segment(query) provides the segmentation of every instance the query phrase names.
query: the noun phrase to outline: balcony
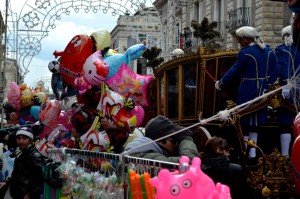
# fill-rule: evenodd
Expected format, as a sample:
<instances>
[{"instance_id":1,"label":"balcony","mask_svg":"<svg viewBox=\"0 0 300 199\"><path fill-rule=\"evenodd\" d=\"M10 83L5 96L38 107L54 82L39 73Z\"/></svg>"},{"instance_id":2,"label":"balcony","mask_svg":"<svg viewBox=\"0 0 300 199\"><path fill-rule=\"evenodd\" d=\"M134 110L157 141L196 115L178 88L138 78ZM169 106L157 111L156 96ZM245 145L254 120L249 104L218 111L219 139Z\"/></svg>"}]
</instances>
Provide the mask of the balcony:
<instances>
[{"instance_id":1,"label":"balcony","mask_svg":"<svg viewBox=\"0 0 300 199\"><path fill-rule=\"evenodd\" d=\"M237 29L243 26L250 26L250 8L248 7L241 7L237 9L232 11L228 12L228 20L226 26L226 27L230 33L232 33Z\"/></svg>"}]
</instances>

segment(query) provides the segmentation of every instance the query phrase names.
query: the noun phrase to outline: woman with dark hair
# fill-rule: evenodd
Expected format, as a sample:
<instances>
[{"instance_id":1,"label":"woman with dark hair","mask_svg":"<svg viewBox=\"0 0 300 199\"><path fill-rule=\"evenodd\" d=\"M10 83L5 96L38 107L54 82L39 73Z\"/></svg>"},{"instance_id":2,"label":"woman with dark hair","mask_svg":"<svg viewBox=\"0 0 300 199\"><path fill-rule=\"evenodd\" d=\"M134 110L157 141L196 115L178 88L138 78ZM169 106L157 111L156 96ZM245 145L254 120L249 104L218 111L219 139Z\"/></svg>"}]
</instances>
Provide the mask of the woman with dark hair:
<instances>
[{"instance_id":1,"label":"woman with dark hair","mask_svg":"<svg viewBox=\"0 0 300 199\"><path fill-rule=\"evenodd\" d=\"M219 182L226 185L230 187L232 199L241 199L241 198L245 199L249 198L253 199L253 195L252 195L245 176L244 175L243 169L239 164L231 163L229 157L230 153L229 152L229 146L226 140L222 138L218 137L213 137L207 141L204 148L204 151L201 156L202 163L201 165L203 172L207 174L208 176L212 178L215 183Z\"/></svg>"}]
</instances>

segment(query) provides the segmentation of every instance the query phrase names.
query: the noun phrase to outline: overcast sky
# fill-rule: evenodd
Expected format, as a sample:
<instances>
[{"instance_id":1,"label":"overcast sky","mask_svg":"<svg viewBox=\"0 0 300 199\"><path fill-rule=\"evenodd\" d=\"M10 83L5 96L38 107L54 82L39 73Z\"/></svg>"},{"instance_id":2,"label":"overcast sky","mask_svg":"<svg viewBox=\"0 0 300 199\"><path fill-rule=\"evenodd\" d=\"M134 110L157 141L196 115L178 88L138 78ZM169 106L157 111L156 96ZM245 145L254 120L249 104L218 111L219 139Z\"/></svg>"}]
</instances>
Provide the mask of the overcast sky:
<instances>
[{"instance_id":1,"label":"overcast sky","mask_svg":"<svg viewBox=\"0 0 300 199\"><path fill-rule=\"evenodd\" d=\"M104 28L110 31L116 26L117 22L118 16L112 16L110 11L106 13L108 14L103 14L103 12L94 13L90 11L88 14L81 10L78 14L71 10L70 15L62 15L61 20L57 20L55 23L56 27L55 29L51 29L48 36L42 40L42 49L40 53L34 57L28 69L30 72L26 75L25 79L25 83L31 87L35 81L36 83L40 78L51 77L52 73L48 69L48 62L55 60L53 54L54 50L63 51L65 47L74 36L80 34L85 34L89 35L96 30L100 28ZM20 13L20 10L23 6L26 0L10 0L11 9L16 13ZM5 13L5 0L0 0L0 6L2 15L6 14ZM151 6L153 1L147 0L146 6ZM27 0L30 4L34 5L35 0ZM121 2L120 0L116 0L117 2ZM128 0L123 0L124 2ZM136 1L138 0L131 0Z\"/></svg>"}]
</instances>

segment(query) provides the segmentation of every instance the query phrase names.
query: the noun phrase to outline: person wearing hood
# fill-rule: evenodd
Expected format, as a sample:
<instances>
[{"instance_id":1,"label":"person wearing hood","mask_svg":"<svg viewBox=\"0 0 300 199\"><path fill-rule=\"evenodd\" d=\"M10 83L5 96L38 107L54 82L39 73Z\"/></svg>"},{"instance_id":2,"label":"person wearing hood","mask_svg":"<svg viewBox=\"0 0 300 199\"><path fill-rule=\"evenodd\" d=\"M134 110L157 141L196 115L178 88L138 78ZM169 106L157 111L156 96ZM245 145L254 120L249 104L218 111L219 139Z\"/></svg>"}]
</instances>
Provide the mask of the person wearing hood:
<instances>
[{"instance_id":1,"label":"person wearing hood","mask_svg":"<svg viewBox=\"0 0 300 199\"><path fill-rule=\"evenodd\" d=\"M124 150L123 154L148 159L163 161L169 162L178 163L181 156L187 156L191 159L199 156L197 148L193 140L192 136L192 132L189 130L183 130L184 128L176 125L170 120L162 115L158 115L157 117L151 119L147 124L145 128L145 137L137 138L132 141L133 142L128 143Z\"/></svg>"},{"instance_id":2,"label":"person wearing hood","mask_svg":"<svg viewBox=\"0 0 300 199\"><path fill-rule=\"evenodd\" d=\"M297 48L293 41L293 37L292 32L293 34L292 26L290 25L282 29L282 37L283 43L275 48L275 53L278 61L279 67L279 80L280 85L286 85L297 72L299 72L300 60L300 53ZM277 116L280 127L281 135L280 133L281 154L284 155L289 156L289 152L291 140L291 135L293 131L292 127L294 119L296 114L292 112L284 110L284 108L280 107L277 110ZM298 99L299 93L295 88L291 88L287 87L282 89L282 98L286 99L292 103L294 103L294 97L292 93L297 94L296 99ZM295 105L299 107L299 104Z\"/></svg>"},{"instance_id":3,"label":"person wearing hood","mask_svg":"<svg viewBox=\"0 0 300 199\"><path fill-rule=\"evenodd\" d=\"M202 159L201 167L202 171L212 178L215 183L219 182L228 186L229 186L232 198L233 199L253 199L254 194L247 182L245 174L241 165L234 163L230 161L230 148L226 140L220 137L214 136L208 140L205 144L203 153L201 153L201 161Z\"/></svg>"},{"instance_id":4,"label":"person wearing hood","mask_svg":"<svg viewBox=\"0 0 300 199\"><path fill-rule=\"evenodd\" d=\"M43 156L39 152L35 146L34 141L34 136L31 129L27 127L23 127L17 131L16 136L16 141L18 146L13 154L9 155L13 158L15 158L13 171L11 176L8 180L4 182L0 182L0 190L8 186L10 187L10 194L13 199L40 199L41 195L43 191L43 184L44 186L42 167Z\"/></svg>"},{"instance_id":5,"label":"person wearing hood","mask_svg":"<svg viewBox=\"0 0 300 199\"><path fill-rule=\"evenodd\" d=\"M275 82L278 76L278 65L275 54L270 47L265 45L255 28L250 26L244 26L236 30L236 36L241 47L242 47L238 53L237 60L234 64L215 85L216 89L220 90L227 87L228 88L230 83L239 79L240 83L238 90L236 101L237 105L240 105L256 98L263 94L267 87ZM263 109L242 117L240 121L244 135L245 140L252 140L257 144L257 127L261 124L265 123L267 119L267 109ZM256 148L251 148L249 152L249 158L256 158Z\"/></svg>"}]
</instances>

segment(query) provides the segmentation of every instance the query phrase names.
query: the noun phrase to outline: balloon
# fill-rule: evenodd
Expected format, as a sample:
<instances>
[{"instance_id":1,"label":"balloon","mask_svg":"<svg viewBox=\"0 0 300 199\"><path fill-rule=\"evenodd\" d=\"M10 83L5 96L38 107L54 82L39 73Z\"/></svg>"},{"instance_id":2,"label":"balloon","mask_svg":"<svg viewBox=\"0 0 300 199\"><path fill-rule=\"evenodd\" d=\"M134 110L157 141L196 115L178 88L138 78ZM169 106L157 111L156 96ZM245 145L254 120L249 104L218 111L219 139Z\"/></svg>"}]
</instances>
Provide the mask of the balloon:
<instances>
[{"instance_id":1,"label":"balloon","mask_svg":"<svg viewBox=\"0 0 300 199\"><path fill-rule=\"evenodd\" d=\"M9 105L17 111L19 111L21 108L20 101L20 97L21 93L20 92L20 88L17 84L16 82L12 81L10 84L9 89L7 95L7 97Z\"/></svg>"},{"instance_id":2,"label":"balloon","mask_svg":"<svg viewBox=\"0 0 300 199\"><path fill-rule=\"evenodd\" d=\"M57 118L59 117L61 110L60 104L58 100L49 100L51 101L47 102L40 107L39 118L39 120L44 126L42 133L38 136L42 139L43 138L47 138L51 131L57 127L58 123L58 122Z\"/></svg>"},{"instance_id":3,"label":"balloon","mask_svg":"<svg viewBox=\"0 0 300 199\"><path fill-rule=\"evenodd\" d=\"M61 56L60 64L60 68L59 68L61 75L63 79L66 84L73 87L75 78L79 76L81 71L82 71L83 65L86 59L92 54L93 48L93 44L92 40L89 36L82 34L74 36L68 44L63 52L58 52L56 51L53 53L56 59L57 56Z\"/></svg>"},{"instance_id":4,"label":"balloon","mask_svg":"<svg viewBox=\"0 0 300 199\"><path fill-rule=\"evenodd\" d=\"M124 129L124 128L130 132L131 132L131 128L135 127L137 123L137 117L134 115L130 114L124 106L124 97L113 91L106 88L105 92L100 99L99 104L98 102L97 110L99 110L102 115L101 122L102 125L105 130L112 129Z\"/></svg>"},{"instance_id":5,"label":"balloon","mask_svg":"<svg viewBox=\"0 0 300 199\"><path fill-rule=\"evenodd\" d=\"M137 118L137 122L136 126L139 127L142 123L144 119L145 113L145 112L142 106L135 106L134 109L130 110L130 114L135 115Z\"/></svg>"},{"instance_id":6,"label":"balloon","mask_svg":"<svg viewBox=\"0 0 300 199\"><path fill-rule=\"evenodd\" d=\"M292 171L292 175L295 183L296 189L296 191L299 195L300 193L300 180L299 176L300 168L300 159L299 155L300 147L300 136L297 136L294 142L292 149L291 155Z\"/></svg>"},{"instance_id":7,"label":"balloon","mask_svg":"<svg viewBox=\"0 0 300 199\"><path fill-rule=\"evenodd\" d=\"M300 113L298 113L295 118L294 120L294 124L293 128L294 132L294 137L297 138L300 134Z\"/></svg>"},{"instance_id":8,"label":"balloon","mask_svg":"<svg viewBox=\"0 0 300 199\"><path fill-rule=\"evenodd\" d=\"M13 170L14 164L14 158L12 158L9 156L13 153L9 150L5 152L2 155L2 159L3 163L2 168L2 180L7 180L10 176L11 178L11 174Z\"/></svg>"},{"instance_id":9,"label":"balloon","mask_svg":"<svg viewBox=\"0 0 300 199\"><path fill-rule=\"evenodd\" d=\"M89 108L85 106L83 107L82 107L77 111L75 112L71 118L71 122L74 128L76 129L77 133L81 134L87 132L90 128L93 122L95 116L94 116L93 112L94 111Z\"/></svg>"},{"instance_id":10,"label":"balloon","mask_svg":"<svg viewBox=\"0 0 300 199\"><path fill-rule=\"evenodd\" d=\"M99 121L99 116L96 116L93 123L91 127L85 134L80 137L81 143L82 141L82 146L81 148L85 150L100 151L105 151L105 149L109 147L110 143L109 137L108 136L106 132L104 131L99 132L97 129L97 125Z\"/></svg>"},{"instance_id":11,"label":"balloon","mask_svg":"<svg viewBox=\"0 0 300 199\"><path fill-rule=\"evenodd\" d=\"M30 113L33 118L37 121L39 117L39 114L40 106L31 106L30 109Z\"/></svg>"},{"instance_id":12,"label":"balloon","mask_svg":"<svg viewBox=\"0 0 300 199\"><path fill-rule=\"evenodd\" d=\"M48 99L48 98L47 94L41 91L33 93L33 97L38 97L39 101L40 101L38 105L41 105L45 103Z\"/></svg>"},{"instance_id":13,"label":"balloon","mask_svg":"<svg viewBox=\"0 0 300 199\"><path fill-rule=\"evenodd\" d=\"M146 48L145 45L141 44L137 44L132 46L126 50L125 54L111 54L107 56L104 56L104 60L107 64L109 67L109 72L107 76L107 80L108 79L114 76L120 68L122 64L123 63L129 66L132 61L137 59L142 55Z\"/></svg>"},{"instance_id":14,"label":"balloon","mask_svg":"<svg viewBox=\"0 0 300 199\"><path fill-rule=\"evenodd\" d=\"M166 169L162 169L159 173L157 178L151 178L150 182L156 189L156 198L169 198L167 199L178 198L176 199L182 198L197 199L201 198L210 199L214 198L215 199L219 198L220 199L224 197L215 197L218 196L222 196L227 195L227 199L230 194L229 187L225 188L219 185L216 187L212 179L202 172L200 168L201 162L200 158L196 157L192 159L192 163L189 170L182 174L174 174L170 172L170 171ZM189 158L186 156L182 156L180 159L180 164L189 164Z\"/></svg>"},{"instance_id":15,"label":"balloon","mask_svg":"<svg viewBox=\"0 0 300 199\"><path fill-rule=\"evenodd\" d=\"M148 105L146 97L146 91L147 87L152 80L153 80L153 76L149 75L138 75L136 74L132 71L124 64L122 64L118 72L111 78L105 81L110 88L124 96L126 98L130 98L134 101L136 105L146 106Z\"/></svg>"},{"instance_id":16,"label":"balloon","mask_svg":"<svg viewBox=\"0 0 300 199\"><path fill-rule=\"evenodd\" d=\"M80 96L81 95L84 94L87 90L88 89L92 88L91 87L85 80L83 76L78 76L80 77L76 77L74 81L74 88L79 91Z\"/></svg>"},{"instance_id":17,"label":"balloon","mask_svg":"<svg viewBox=\"0 0 300 199\"><path fill-rule=\"evenodd\" d=\"M57 148L53 143L48 141L44 138L42 139L36 143L36 147L41 154L47 157L48 155L49 157L48 149L53 149Z\"/></svg>"},{"instance_id":18,"label":"balloon","mask_svg":"<svg viewBox=\"0 0 300 199\"><path fill-rule=\"evenodd\" d=\"M30 107L32 104L32 94L30 90L28 89L24 89L26 90L23 90L20 97L20 101L21 109L24 109Z\"/></svg>"},{"instance_id":19,"label":"balloon","mask_svg":"<svg viewBox=\"0 0 300 199\"><path fill-rule=\"evenodd\" d=\"M112 42L110 32L108 30L102 29L98 29L98 30L92 33L91 36L92 37L93 37L95 41L95 45L97 50L103 50L110 47Z\"/></svg>"},{"instance_id":20,"label":"balloon","mask_svg":"<svg viewBox=\"0 0 300 199\"><path fill-rule=\"evenodd\" d=\"M109 67L103 60L102 55L100 50L98 50L87 58L83 66L83 76L86 81L89 85L100 85L103 80L107 77L109 71Z\"/></svg>"},{"instance_id":21,"label":"balloon","mask_svg":"<svg viewBox=\"0 0 300 199\"><path fill-rule=\"evenodd\" d=\"M87 90L83 95L78 95L77 98L78 103L83 104L86 106L91 107L95 109L100 99L101 95L101 89L95 86L91 87L93 88Z\"/></svg>"}]
</instances>

